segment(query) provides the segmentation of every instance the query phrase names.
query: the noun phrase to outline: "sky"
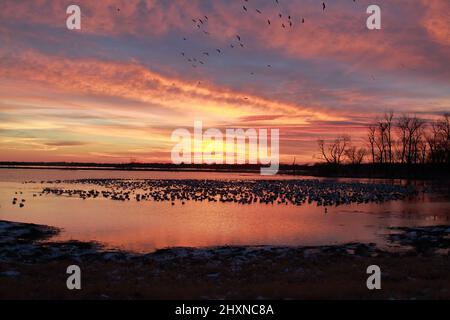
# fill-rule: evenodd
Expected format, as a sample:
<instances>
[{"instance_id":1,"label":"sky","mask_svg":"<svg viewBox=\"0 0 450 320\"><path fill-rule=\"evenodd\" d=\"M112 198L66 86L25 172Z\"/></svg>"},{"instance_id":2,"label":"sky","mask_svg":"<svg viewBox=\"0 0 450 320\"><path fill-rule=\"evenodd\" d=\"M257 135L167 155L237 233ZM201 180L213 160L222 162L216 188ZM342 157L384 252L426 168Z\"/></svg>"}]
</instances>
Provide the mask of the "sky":
<instances>
[{"instance_id":1,"label":"sky","mask_svg":"<svg viewBox=\"0 0 450 320\"><path fill-rule=\"evenodd\" d=\"M351 134L354 144L363 144L367 125L387 111L414 114L430 120L450 110L450 0L345 0L327 1L325 10L319 0L199 0L82 0L36 0L32 1L2 0L0 4L0 161L147 162L171 162L171 133L178 128L192 129L195 120L203 121L203 128L276 128L280 130L280 162L312 163L317 161L317 139L333 139L339 134ZM367 30L367 6L377 4L381 9L382 30ZM73 3L81 8L81 30L68 30L66 9Z\"/></svg>"}]
</instances>

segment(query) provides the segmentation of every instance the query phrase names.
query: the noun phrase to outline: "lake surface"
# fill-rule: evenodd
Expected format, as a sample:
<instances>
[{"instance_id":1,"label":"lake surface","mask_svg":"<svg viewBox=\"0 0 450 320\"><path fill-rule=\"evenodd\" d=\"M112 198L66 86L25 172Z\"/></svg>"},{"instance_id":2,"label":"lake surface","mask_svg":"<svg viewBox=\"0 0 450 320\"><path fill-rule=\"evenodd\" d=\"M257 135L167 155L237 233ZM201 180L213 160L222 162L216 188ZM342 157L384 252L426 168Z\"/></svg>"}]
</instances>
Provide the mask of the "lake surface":
<instances>
[{"instance_id":1,"label":"lake surface","mask_svg":"<svg viewBox=\"0 0 450 320\"><path fill-rule=\"evenodd\" d=\"M325 211L324 207L306 203L300 206L256 203L245 205L233 203L187 201L183 206L179 203L146 201L116 201L100 198L83 200L77 197L46 195L39 195L44 187L55 187L48 181L61 180L92 179L212 179L224 180L293 179L292 176L263 177L257 174L202 172L149 172L80 170L10 169L0 169L0 219L56 226L65 230L55 239L64 240L98 241L109 247L145 252L168 247L201 247L229 245L325 245L352 242L374 242L386 247L385 235L389 232L386 228L394 226L421 226L450 224L450 201L446 195L419 192L417 196L402 200L389 201L381 204L371 203L331 206ZM58 184L59 188L88 189L93 187L86 184ZM26 200L24 208L12 204L13 197ZM355 179L339 179L339 181L386 182L381 180ZM407 183L404 181L388 181L388 183ZM416 183L418 190L422 189L422 183Z\"/></svg>"}]
</instances>

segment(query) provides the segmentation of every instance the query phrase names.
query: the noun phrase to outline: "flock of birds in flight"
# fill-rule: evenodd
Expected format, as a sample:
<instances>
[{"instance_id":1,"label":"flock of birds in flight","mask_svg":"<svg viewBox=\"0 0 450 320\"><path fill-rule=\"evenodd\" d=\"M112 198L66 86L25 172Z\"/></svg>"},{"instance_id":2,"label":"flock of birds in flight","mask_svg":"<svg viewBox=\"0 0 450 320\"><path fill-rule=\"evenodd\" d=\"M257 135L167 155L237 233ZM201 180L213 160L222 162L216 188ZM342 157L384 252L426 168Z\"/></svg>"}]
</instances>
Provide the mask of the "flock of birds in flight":
<instances>
[{"instance_id":1,"label":"flock of birds in flight","mask_svg":"<svg viewBox=\"0 0 450 320\"><path fill-rule=\"evenodd\" d=\"M214 54L216 55L220 55L224 53L224 49L220 48L216 48L212 50L202 50L199 56L189 56L185 51L181 52L181 55L189 65L193 68L206 64L208 58ZM273 26L279 23L279 26L284 29L291 29L294 25L294 18L289 14L284 14L280 12L277 16L278 21L274 21L274 19L267 18L266 22L268 26ZM206 29L210 18L206 15L200 18L196 18L190 19L196 28L202 31L204 35L209 35L209 31ZM232 49L245 47L242 37L238 34L236 34L229 46ZM252 10L250 6L249 0L243 0L242 11L246 14L250 14ZM259 15L263 15L263 12L259 8L254 8L254 11ZM297 20L298 22L305 23L305 18L303 17ZM322 2L322 11L325 11L326 7L325 2ZM274 0L276 5L280 5L280 0ZM272 68L272 64L267 64L266 68ZM188 41L187 37L183 37L183 41ZM255 74L254 72L250 72L251 76Z\"/></svg>"},{"instance_id":2,"label":"flock of birds in flight","mask_svg":"<svg viewBox=\"0 0 450 320\"><path fill-rule=\"evenodd\" d=\"M225 50L222 48L214 48L216 49L203 50L195 56L190 56L182 50L181 55L192 68L196 68L207 63L207 59L213 55L223 55ZM268 18L266 19L267 26L273 26L279 23L280 28L287 30L293 28L295 19L289 14L284 14L280 12L277 16L278 21ZM192 18L191 20L195 28L201 30L203 34L208 35L211 33L206 29L210 18L205 14L202 18ZM236 34L229 46L232 49L241 48L245 47L242 37L238 34ZM249 14L252 10L250 0L243 0L242 9L245 14ZM259 15L263 15L263 12L259 8L254 8L254 11ZM325 12L327 6L325 2L321 2L322 11ZM304 25L305 22L305 18L303 17L297 21ZM280 5L280 0L274 0L276 6ZM272 64L267 64L266 68L272 68ZM188 37L183 37L183 41L188 41ZM250 75L255 75L255 72L250 72ZM119 13L121 8L116 8ZM375 80L373 76L372 74L372 80ZM356 3L356 0L352 1Z\"/></svg>"}]
</instances>

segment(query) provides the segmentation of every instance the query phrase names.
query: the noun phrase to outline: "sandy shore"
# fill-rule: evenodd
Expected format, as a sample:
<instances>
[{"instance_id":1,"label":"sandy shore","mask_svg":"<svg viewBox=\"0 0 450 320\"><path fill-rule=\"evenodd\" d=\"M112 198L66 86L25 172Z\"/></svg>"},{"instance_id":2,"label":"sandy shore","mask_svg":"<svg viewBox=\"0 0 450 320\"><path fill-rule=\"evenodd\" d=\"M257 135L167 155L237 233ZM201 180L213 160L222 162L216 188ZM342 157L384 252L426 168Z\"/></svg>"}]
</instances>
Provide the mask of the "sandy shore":
<instances>
[{"instance_id":1,"label":"sandy shore","mask_svg":"<svg viewBox=\"0 0 450 320\"><path fill-rule=\"evenodd\" d=\"M388 299L450 299L450 255L450 226L411 228L400 228L388 239L400 249L395 252L386 252L371 244L353 243L334 246L306 247L271 247L170 248L147 254L139 254L114 250L107 250L99 244L74 241L64 242L52 242L51 237L61 231L53 227L4 221L0 221L0 287L5 288L0 291L0 299L210 299ZM66 287L66 267L72 264L80 265L82 272L82 291L69 291ZM382 272L382 290L370 291L366 288L366 268L373 264L380 265Z\"/></svg>"}]
</instances>

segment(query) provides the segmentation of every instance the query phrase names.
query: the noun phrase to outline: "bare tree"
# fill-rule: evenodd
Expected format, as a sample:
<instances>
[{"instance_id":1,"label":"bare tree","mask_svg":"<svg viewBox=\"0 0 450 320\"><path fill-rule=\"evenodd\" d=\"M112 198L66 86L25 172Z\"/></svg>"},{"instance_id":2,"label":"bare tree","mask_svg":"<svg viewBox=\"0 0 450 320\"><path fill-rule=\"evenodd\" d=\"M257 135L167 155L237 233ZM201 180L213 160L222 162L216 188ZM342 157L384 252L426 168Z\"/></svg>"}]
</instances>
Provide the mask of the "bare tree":
<instances>
[{"instance_id":1,"label":"bare tree","mask_svg":"<svg viewBox=\"0 0 450 320\"><path fill-rule=\"evenodd\" d=\"M384 118L386 138L387 150L387 155L386 160L390 163L392 163L394 159L393 158L393 141L392 130L394 115L394 111L389 111L391 112L385 113Z\"/></svg>"},{"instance_id":2,"label":"bare tree","mask_svg":"<svg viewBox=\"0 0 450 320\"><path fill-rule=\"evenodd\" d=\"M426 135L426 141L429 151L429 161L432 163L449 163L450 137L450 127L449 114L444 114L443 118L444 119L432 122L429 130Z\"/></svg>"},{"instance_id":3,"label":"bare tree","mask_svg":"<svg viewBox=\"0 0 450 320\"><path fill-rule=\"evenodd\" d=\"M373 163L375 163L376 160L375 155L376 128L376 127L372 125L368 127L368 141L371 154L372 162Z\"/></svg>"},{"instance_id":4,"label":"bare tree","mask_svg":"<svg viewBox=\"0 0 450 320\"><path fill-rule=\"evenodd\" d=\"M351 146L346 149L345 154L351 164L361 164L363 161L367 153L367 150L364 148L358 148L355 146Z\"/></svg>"},{"instance_id":5,"label":"bare tree","mask_svg":"<svg viewBox=\"0 0 450 320\"><path fill-rule=\"evenodd\" d=\"M429 161L432 163L438 163L442 161L440 161L439 152L439 130L437 124L437 122L432 122L430 127L428 131L425 136L425 139L428 146L429 152Z\"/></svg>"},{"instance_id":6,"label":"bare tree","mask_svg":"<svg viewBox=\"0 0 450 320\"><path fill-rule=\"evenodd\" d=\"M423 130L421 130L424 125L424 121L416 117L417 116L412 117L407 115L403 115L397 122L397 127L399 130L399 134L400 136L399 141L401 149L401 163L406 163L410 164L418 162L419 156L418 158L419 151L419 144L421 144L423 136Z\"/></svg>"},{"instance_id":7,"label":"bare tree","mask_svg":"<svg viewBox=\"0 0 450 320\"><path fill-rule=\"evenodd\" d=\"M393 129L393 124L394 114L392 111L384 114L384 117L378 120L375 125L369 127L369 134L371 135L371 139L373 139L373 143L377 150L377 154L372 158L376 158L380 163L393 163Z\"/></svg>"},{"instance_id":8,"label":"bare tree","mask_svg":"<svg viewBox=\"0 0 450 320\"><path fill-rule=\"evenodd\" d=\"M440 147L442 151L443 157L444 158L443 162L450 164L450 114L447 113L443 115L443 120L439 121L437 125L440 133L441 145Z\"/></svg>"},{"instance_id":9,"label":"bare tree","mask_svg":"<svg viewBox=\"0 0 450 320\"><path fill-rule=\"evenodd\" d=\"M379 159L380 163L384 163L386 160L386 128L387 130L386 124L381 120L377 122L378 128L378 137L376 140L376 144L378 148L379 152Z\"/></svg>"},{"instance_id":10,"label":"bare tree","mask_svg":"<svg viewBox=\"0 0 450 320\"><path fill-rule=\"evenodd\" d=\"M318 144L322 159L331 164L341 164L343 160L346 150L350 143L350 137L347 135L341 135L328 144L322 139L318 140Z\"/></svg>"}]
</instances>

